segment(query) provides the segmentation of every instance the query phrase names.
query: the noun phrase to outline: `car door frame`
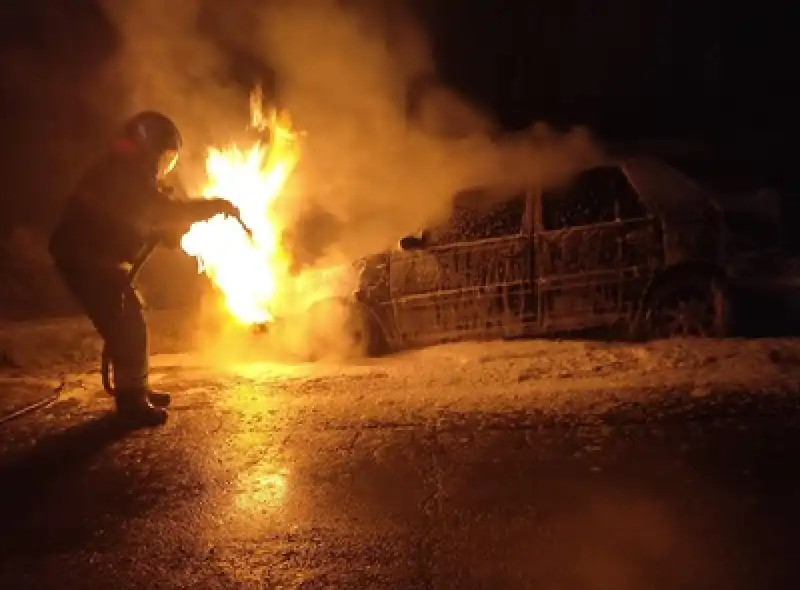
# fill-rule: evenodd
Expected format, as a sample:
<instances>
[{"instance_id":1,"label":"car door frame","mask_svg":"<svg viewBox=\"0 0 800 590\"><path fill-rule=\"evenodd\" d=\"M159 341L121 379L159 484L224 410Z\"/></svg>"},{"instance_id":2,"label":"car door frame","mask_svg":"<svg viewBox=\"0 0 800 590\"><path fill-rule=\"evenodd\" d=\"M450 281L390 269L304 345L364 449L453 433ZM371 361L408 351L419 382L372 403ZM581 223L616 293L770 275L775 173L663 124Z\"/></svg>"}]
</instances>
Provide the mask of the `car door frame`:
<instances>
[{"instance_id":1,"label":"car door frame","mask_svg":"<svg viewBox=\"0 0 800 590\"><path fill-rule=\"evenodd\" d=\"M508 297L510 288L521 283L521 291L529 290L527 305L538 315L538 304L533 265L533 238L534 198L532 191L523 190L525 202L520 232L503 236L431 246L419 251L392 252L390 284L390 295L397 334L403 346L418 346L464 339L491 337L509 337L529 332L531 320L526 318L517 326L510 322L484 329L464 324L458 317L472 304L477 308L481 305L480 297L490 290L500 288L506 309L510 308ZM454 269L458 273L459 259L468 258L470 253L485 250L502 250L504 246L508 246L508 255L493 259L500 263L498 270L486 270L487 276L494 272L509 274L508 270L513 264L520 267L523 277L505 284L500 281L487 285L464 285L457 279L450 285L443 278L452 275L445 270ZM419 293L411 293L398 287L402 273L410 274L415 264L428 265L429 279L429 285ZM420 323L429 329L419 329ZM442 313L451 315L443 319ZM455 328L442 328L455 324Z\"/></svg>"},{"instance_id":2,"label":"car door frame","mask_svg":"<svg viewBox=\"0 0 800 590\"><path fill-rule=\"evenodd\" d=\"M542 333L587 329L610 325L630 317L637 307L641 293L661 264L662 236L660 219L628 180L629 184L636 194L637 201L647 212L642 218L621 219L619 200L614 198L615 220L558 229L545 229L543 217L544 198L542 190L537 191L534 225L534 249L536 253L535 277L538 285L540 328ZM564 241L569 237L574 239L592 232L606 237L610 259L604 266L583 272L548 272L551 263L547 260L549 243L556 240ZM559 315L549 308L549 300L570 290L584 293L584 305L600 302L600 309L576 309L572 316L569 312Z\"/></svg>"}]
</instances>

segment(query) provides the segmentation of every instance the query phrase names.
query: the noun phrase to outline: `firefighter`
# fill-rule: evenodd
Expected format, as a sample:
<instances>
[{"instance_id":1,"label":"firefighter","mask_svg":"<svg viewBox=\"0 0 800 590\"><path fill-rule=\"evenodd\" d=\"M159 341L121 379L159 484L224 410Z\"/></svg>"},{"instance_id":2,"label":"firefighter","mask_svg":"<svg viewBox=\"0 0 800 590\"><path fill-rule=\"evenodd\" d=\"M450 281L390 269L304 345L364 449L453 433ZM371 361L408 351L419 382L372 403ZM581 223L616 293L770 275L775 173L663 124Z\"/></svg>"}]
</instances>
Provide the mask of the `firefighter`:
<instances>
[{"instance_id":1,"label":"firefighter","mask_svg":"<svg viewBox=\"0 0 800 590\"><path fill-rule=\"evenodd\" d=\"M133 427L158 426L166 422L170 394L150 390L148 378L148 336L141 300L132 285L127 271L136 259L151 250L147 247L157 242L172 247L178 246L181 235L195 222L208 219L218 214L237 215L239 211L225 199L175 199L160 188L163 179L175 166L182 140L176 125L163 114L147 111L131 117L123 126L107 152L93 164L78 182L50 238L49 249L59 274L105 342L114 369L116 413Z\"/></svg>"}]
</instances>

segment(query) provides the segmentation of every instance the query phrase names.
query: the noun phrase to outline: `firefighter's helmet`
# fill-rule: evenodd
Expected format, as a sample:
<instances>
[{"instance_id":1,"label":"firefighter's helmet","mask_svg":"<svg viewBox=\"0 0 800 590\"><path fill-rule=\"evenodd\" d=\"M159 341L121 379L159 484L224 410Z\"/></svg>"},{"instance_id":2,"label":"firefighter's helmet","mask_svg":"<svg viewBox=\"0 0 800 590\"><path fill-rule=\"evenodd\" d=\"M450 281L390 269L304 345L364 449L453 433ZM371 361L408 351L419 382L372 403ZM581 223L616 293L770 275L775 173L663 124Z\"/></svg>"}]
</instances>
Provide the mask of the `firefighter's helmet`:
<instances>
[{"instance_id":1,"label":"firefighter's helmet","mask_svg":"<svg viewBox=\"0 0 800 590\"><path fill-rule=\"evenodd\" d=\"M158 161L158 175L163 176L172 170L177 162L178 154L182 144L182 137L175 123L168 117L158 112L152 111L143 111L129 118L123 126L121 134L123 139L132 142L141 150L149 154Z\"/></svg>"}]
</instances>

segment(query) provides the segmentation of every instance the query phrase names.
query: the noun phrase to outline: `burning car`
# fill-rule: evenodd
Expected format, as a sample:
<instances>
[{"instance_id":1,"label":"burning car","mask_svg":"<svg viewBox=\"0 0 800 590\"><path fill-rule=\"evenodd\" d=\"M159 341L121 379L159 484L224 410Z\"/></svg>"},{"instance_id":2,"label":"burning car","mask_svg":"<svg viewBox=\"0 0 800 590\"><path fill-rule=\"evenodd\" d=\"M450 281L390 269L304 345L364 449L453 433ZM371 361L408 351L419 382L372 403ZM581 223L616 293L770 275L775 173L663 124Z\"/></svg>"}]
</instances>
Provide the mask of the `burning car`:
<instances>
[{"instance_id":1,"label":"burning car","mask_svg":"<svg viewBox=\"0 0 800 590\"><path fill-rule=\"evenodd\" d=\"M760 260L770 259L777 245L768 238L777 234L768 230L758 240L746 240L747 226L732 232L736 217L715 194L663 162L643 157L625 159L584 171L567 185L555 190L528 190L499 198L481 190L464 192L455 197L450 218L440 225L403 238L397 250L379 253L361 260L359 286L348 303L351 335L370 354L457 340L541 336L595 328L618 328L638 337L657 338L680 336L722 337L731 333L737 285L752 275Z\"/></svg>"},{"instance_id":2,"label":"burning car","mask_svg":"<svg viewBox=\"0 0 800 590\"><path fill-rule=\"evenodd\" d=\"M304 326L330 325L331 315L356 347L371 354L456 340L542 336L595 328L616 328L637 337L724 336L732 332L735 307L743 301L742 293L758 291L793 265L781 252L780 212L764 215L763 202L714 193L662 161L644 157L625 158L583 171L564 187L542 190L532 188L508 195L485 189L462 192L454 197L449 220L402 239L397 249L371 255L346 268L319 269L298 274L282 243L291 224L274 206L300 158L300 137L287 112L264 111L258 90L251 97L251 127L266 138L244 148L209 149L203 195L227 198L241 209L241 220L219 217L193 225L180 242L185 252L197 259L199 271L206 274L223 298L227 311L239 324L277 328L290 325L299 313Z\"/></svg>"}]
</instances>

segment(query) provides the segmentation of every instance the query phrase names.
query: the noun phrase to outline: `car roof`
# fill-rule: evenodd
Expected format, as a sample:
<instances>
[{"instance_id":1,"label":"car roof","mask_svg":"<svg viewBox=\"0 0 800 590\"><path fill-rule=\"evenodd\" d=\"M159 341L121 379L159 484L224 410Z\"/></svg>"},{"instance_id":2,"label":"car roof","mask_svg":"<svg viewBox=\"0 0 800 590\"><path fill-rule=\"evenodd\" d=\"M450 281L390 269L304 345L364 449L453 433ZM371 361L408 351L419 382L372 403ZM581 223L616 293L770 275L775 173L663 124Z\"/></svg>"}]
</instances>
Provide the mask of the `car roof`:
<instances>
[{"instance_id":1,"label":"car roof","mask_svg":"<svg viewBox=\"0 0 800 590\"><path fill-rule=\"evenodd\" d=\"M488 204L498 203L524 197L527 192L527 187L497 185L481 185L460 190L453 195L452 204L453 207L478 208L484 207Z\"/></svg>"},{"instance_id":2,"label":"car roof","mask_svg":"<svg viewBox=\"0 0 800 590\"><path fill-rule=\"evenodd\" d=\"M696 215L704 210L721 210L721 202L718 195L708 187L702 185L684 173L662 160L648 156L633 156L610 159L603 164L586 169L583 173L614 167L621 169L644 203L661 217L685 217L689 215ZM506 201L523 195L525 191L518 187L498 186L478 186L462 189L453 196L452 207L479 208L488 204Z\"/></svg>"}]
</instances>

